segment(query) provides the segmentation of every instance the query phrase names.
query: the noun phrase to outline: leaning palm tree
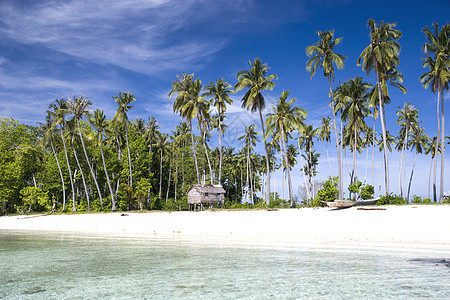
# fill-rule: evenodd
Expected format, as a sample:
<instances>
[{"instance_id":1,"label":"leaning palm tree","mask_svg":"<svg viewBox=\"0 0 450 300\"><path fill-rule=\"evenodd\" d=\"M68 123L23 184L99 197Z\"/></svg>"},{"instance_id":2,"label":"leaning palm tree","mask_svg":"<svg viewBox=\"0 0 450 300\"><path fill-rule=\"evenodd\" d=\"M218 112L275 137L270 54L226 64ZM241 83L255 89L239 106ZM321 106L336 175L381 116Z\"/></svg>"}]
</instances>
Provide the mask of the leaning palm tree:
<instances>
[{"instance_id":1,"label":"leaning palm tree","mask_svg":"<svg viewBox=\"0 0 450 300\"><path fill-rule=\"evenodd\" d=\"M339 141L336 123L336 118L334 109L335 103L331 85L331 81L334 80L334 68L333 63L339 69L343 69L346 56L334 53L335 48L339 45L342 40L342 36L341 38L334 39L334 30L322 32L318 31L319 40L315 44L306 47L306 54L311 58L307 61L306 68L311 74L311 79L318 68L322 68L324 77L327 77L329 84L329 95L331 99L331 104L333 116L333 124L335 133L337 156L338 154L339 182L339 200L343 200L342 164L342 145Z\"/></svg>"},{"instance_id":2,"label":"leaning palm tree","mask_svg":"<svg viewBox=\"0 0 450 300\"><path fill-rule=\"evenodd\" d=\"M89 108L92 104L91 100L88 99L82 96L76 98L75 99L75 95L69 102L69 109L73 115L72 119L76 122L80 139L85 156L87 164L89 168L95 184L97 189L102 209L103 209L103 201L100 189L98 184L97 179L92 166L89 161L89 159L84 142L80 124L80 121L84 116L89 115ZM89 202L88 204L88 210L90 210Z\"/></svg>"},{"instance_id":3,"label":"leaning palm tree","mask_svg":"<svg viewBox=\"0 0 450 300\"><path fill-rule=\"evenodd\" d=\"M125 133L127 149L128 154L129 174L129 184L131 188L133 185L132 168L131 161L131 157L128 139L128 117L127 113L133 106L128 105L137 99L130 93L124 93L118 92L118 97L112 97L118 105L114 119L122 123L125 129Z\"/></svg>"},{"instance_id":4,"label":"leaning palm tree","mask_svg":"<svg viewBox=\"0 0 450 300\"><path fill-rule=\"evenodd\" d=\"M329 117L322 117L321 124L319 128L318 139L320 141L325 141L327 159L329 164L330 171L330 175L332 178L332 171L331 162L329 157L328 146L327 146L330 141L331 137L331 126L330 122L331 118Z\"/></svg>"},{"instance_id":5,"label":"leaning palm tree","mask_svg":"<svg viewBox=\"0 0 450 300\"><path fill-rule=\"evenodd\" d=\"M288 180L289 195L291 208L293 206L294 202L288 158L286 142L290 133L294 128L298 128L300 119L299 116L305 118L307 114L306 110L293 106L296 98L291 99L288 103L287 98L289 95L289 90L281 93L279 100L272 108L273 113L269 113L266 120L267 130L264 140L265 140L275 131L281 133L281 140L284 153L284 163L285 163Z\"/></svg>"},{"instance_id":6,"label":"leaning palm tree","mask_svg":"<svg viewBox=\"0 0 450 300\"><path fill-rule=\"evenodd\" d=\"M240 140L244 140L245 145L246 159L246 167L247 171L246 184L247 189L246 190L246 197L247 199L249 192L248 192L250 188L250 191L251 203L254 204L253 195L253 190L251 189L251 185L249 182L249 178L251 181L250 168L251 170L250 163L250 155L253 148L256 144L256 141L260 141L259 140L257 136L261 133L255 131L255 126L256 125L252 124L251 125L247 127L246 125L245 130L245 134L237 139Z\"/></svg>"},{"instance_id":7,"label":"leaning palm tree","mask_svg":"<svg viewBox=\"0 0 450 300\"><path fill-rule=\"evenodd\" d=\"M219 172L218 176L219 184L221 184L222 164L223 159L222 138L224 134L223 122L225 117L226 105L231 105L233 102L229 95L235 91L231 90L232 86L222 78L214 82L210 81L210 84L204 87L207 92L204 93L205 96L210 96L213 98L210 100L216 108L218 117L218 121L217 123L219 131Z\"/></svg>"},{"instance_id":8,"label":"leaning palm tree","mask_svg":"<svg viewBox=\"0 0 450 300\"><path fill-rule=\"evenodd\" d=\"M270 69L266 62L264 65L259 58L255 58L253 62L248 61L250 68L249 70L242 70L237 73L238 82L234 86L236 92L245 88L249 88L242 98L242 108L245 108L254 112L258 111L259 113L263 137L265 135L265 128L262 113L265 107L265 100L262 93L266 90L273 90L275 84L274 84L273 80L278 78L276 74L267 75L268 70ZM266 168L267 176L266 174L265 196L266 204L269 204L270 200L270 166L268 146L266 141L264 141L266 157Z\"/></svg>"},{"instance_id":9,"label":"leaning palm tree","mask_svg":"<svg viewBox=\"0 0 450 300\"><path fill-rule=\"evenodd\" d=\"M410 143L411 147L414 149L415 153L415 157L411 172L411 173L408 185L407 196L408 201L409 201L410 193L410 189L412 181L418 154L422 154L427 147L428 146L429 136L425 134L425 131L423 127L416 126L412 131L412 137Z\"/></svg>"},{"instance_id":10,"label":"leaning palm tree","mask_svg":"<svg viewBox=\"0 0 450 300\"><path fill-rule=\"evenodd\" d=\"M115 196L111 184L104 156L103 149L103 136L104 132L108 130L108 122L102 110L97 109L91 117L90 122L95 129L94 134L95 132L95 138L100 149L103 164L106 178L111 197L112 205L112 211L116 211Z\"/></svg>"},{"instance_id":11,"label":"leaning palm tree","mask_svg":"<svg viewBox=\"0 0 450 300\"><path fill-rule=\"evenodd\" d=\"M55 125L59 125L59 131L63 145L66 161L68 168L69 177L71 186L72 194L72 200L75 204L75 194L74 183L71 170L67 149L64 136L65 117L69 112L68 105L68 101L64 99L59 99L61 100L55 99L55 103L51 103L48 107L54 110L52 111L47 111L52 114L55 119ZM63 205L63 211L65 208L65 202Z\"/></svg>"},{"instance_id":12,"label":"leaning palm tree","mask_svg":"<svg viewBox=\"0 0 450 300\"><path fill-rule=\"evenodd\" d=\"M444 153L445 149L444 140L445 133L444 98L444 91L449 89L450 77L450 24L443 25L440 31L438 22L434 22L433 24L434 32L428 27L423 28L427 42L424 46L425 55L433 55L431 56L427 56L423 63L423 67L431 69L418 78L426 89L430 86L433 93L437 93L437 124L438 124L436 144L439 144L439 139L441 139L441 159L440 194L439 198L442 202L444 194ZM439 120L439 105L441 109L441 120ZM435 156L434 161L436 173L436 166L437 156ZM436 183L434 178L434 191L436 188ZM435 202L436 200L436 192L434 192Z\"/></svg>"},{"instance_id":13,"label":"leaning palm tree","mask_svg":"<svg viewBox=\"0 0 450 300\"><path fill-rule=\"evenodd\" d=\"M43 134L43 137L41 141L41 145L43 146L46 144L50 144L53 153L57 164L61 180L62 187L63 205L63 209L62 209L64 212L66 199L65 191L65 187L64 178L56 151L55 142L55 126L56 126L54 118L52 118L52 114L48 112L47 111L46 122L44 123L40 123L40 130Z\"/></svg>"},{"instance_id":14,"label":"leaning palm tree","mask_svg":"<svg viewBox=\"0 0 450 300\"><path fill-rule=\"evenodd\" d=\"M380 116L382 131L384 155L385 184L386 194L389 194L389 172L388 153L384 106L383 97L387 94L387 90L382 84L382 77L390 71L388 70L397 70L395 68L399 63L399 55L401 47L397 40L403 35L399 30L395 29L396 24L392 23L386 23L382 21L377 25L374 20L369 19L368 24L370 31L370 38L371 42L362 52L357 61L357 66L362 65L362 67L368 74L374 71L377 78L377 88L380 111Z\"/></svg>"},{"instance_id":15,"label":"leaning palm tree","mask_svg":"<svg viewBox=\"0 0 450 300\"><path fill-rule=\"evenodd\" d=\"M397 124L400 124L400 138L401 142L399 143L401 147L401 151L399 173L399 194L403 197L403 193L402 178L401 176L402 172L402 168L406 169L406 150L408 149L408 145L409 133L413 131L418 125L418 109L412 105L408 103L404 103L404 107L398 107L398 111L396 113L398 117Z\"/></svg>"}]
</instances>

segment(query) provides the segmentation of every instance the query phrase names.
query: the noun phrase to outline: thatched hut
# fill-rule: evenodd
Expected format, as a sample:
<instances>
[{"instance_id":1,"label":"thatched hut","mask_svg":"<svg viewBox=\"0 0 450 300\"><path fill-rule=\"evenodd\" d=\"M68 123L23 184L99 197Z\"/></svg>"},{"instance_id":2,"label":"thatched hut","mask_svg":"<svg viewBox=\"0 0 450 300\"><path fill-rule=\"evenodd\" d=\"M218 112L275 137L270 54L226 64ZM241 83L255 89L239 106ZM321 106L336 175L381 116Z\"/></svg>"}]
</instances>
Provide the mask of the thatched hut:
<instances>
[{"instance_id":1,"label":"thatched hut","mask_svg":"<svg viewBox=\"0 0 450 300\"><path fill-rule=\"evenodd\" d=\"M215 203L218 207L224 203L224 197L225 191L221 185L202 185L196 184L192 185L188 191L188 200L189 210L196 209L198 205L201 211L206 204L211 208Z\"/></svg>"}]
</instances>

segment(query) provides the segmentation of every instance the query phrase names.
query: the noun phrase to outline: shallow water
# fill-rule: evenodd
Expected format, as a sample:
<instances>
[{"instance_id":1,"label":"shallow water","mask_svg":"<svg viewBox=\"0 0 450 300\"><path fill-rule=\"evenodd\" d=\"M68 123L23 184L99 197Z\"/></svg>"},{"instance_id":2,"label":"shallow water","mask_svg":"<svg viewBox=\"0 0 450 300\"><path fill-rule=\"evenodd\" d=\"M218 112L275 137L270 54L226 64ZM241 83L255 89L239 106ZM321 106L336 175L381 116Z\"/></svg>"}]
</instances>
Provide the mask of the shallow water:
<instances>
[{"instance_id":1,"label":"shallow water","mask_svg":"<svg viewBox=\"0 0 450 300\"><path fill-rule=\"evenodd\" d=\"M368 245L363 247L350 244L265 244L230 241L199 241L178 238L162 239L130 237L124 238L108 236L61 233L31 233L12 231L0 231L0 299L199 299L228 299L303 298L308 299L355 298L394 298L405 299L450 297L450 268L443 265L407 262L412 259L439 258L448 258L450 249L398 249Z\"/></svg>"}]
</instances>

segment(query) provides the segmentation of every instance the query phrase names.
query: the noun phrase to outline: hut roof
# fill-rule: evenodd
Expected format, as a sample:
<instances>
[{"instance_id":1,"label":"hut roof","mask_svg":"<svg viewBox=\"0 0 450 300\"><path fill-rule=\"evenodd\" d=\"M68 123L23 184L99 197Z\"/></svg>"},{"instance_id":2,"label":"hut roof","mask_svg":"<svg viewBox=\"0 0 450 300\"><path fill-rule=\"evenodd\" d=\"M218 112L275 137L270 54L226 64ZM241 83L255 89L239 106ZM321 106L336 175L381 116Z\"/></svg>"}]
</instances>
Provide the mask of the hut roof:
<instances>
[{"instance_id":1,"label":"hut roof","mask_svg":"<svg viewBox=\"0 0 450 300\"><path fill-rule=\"evenodd\" d=\"M193 189L196 189L198 192L203 193L220 194L224 194L225 192L225 191L221 185L203 185L196 184L192 185L188 191L188 192Z\"/></svg>"}]
</instances>

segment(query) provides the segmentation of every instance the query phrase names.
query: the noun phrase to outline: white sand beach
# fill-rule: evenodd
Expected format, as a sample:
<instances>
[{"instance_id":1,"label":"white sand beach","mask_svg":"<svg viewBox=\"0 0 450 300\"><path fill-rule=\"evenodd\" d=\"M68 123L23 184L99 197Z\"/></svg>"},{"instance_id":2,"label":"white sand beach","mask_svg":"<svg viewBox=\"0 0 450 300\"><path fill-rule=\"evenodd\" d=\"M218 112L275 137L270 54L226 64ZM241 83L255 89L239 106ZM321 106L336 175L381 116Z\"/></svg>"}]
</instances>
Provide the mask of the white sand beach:
<instances>
[{"instance_id":1,"label":"white sand beach","mask_svg":"<svg viewBox=\"0 0 450 300\"><path fill-rule=\"evenodd\" d=\"M27 216L0 216L0 230L58 231L109 234L124 236L181 237L205 239L226 239L301 242L305 241L322 242L391 243L407 245L412 244L450 249L450 205L431 206L421 205L407 206L386 206L384 210L359 210L355 207L339 210L327 208L316 208L286 209L274 211L261 210L255 211L214 211L192 212L160 212L126 213L126 217L119 213Z\"/></svg>"}]
</instances>

